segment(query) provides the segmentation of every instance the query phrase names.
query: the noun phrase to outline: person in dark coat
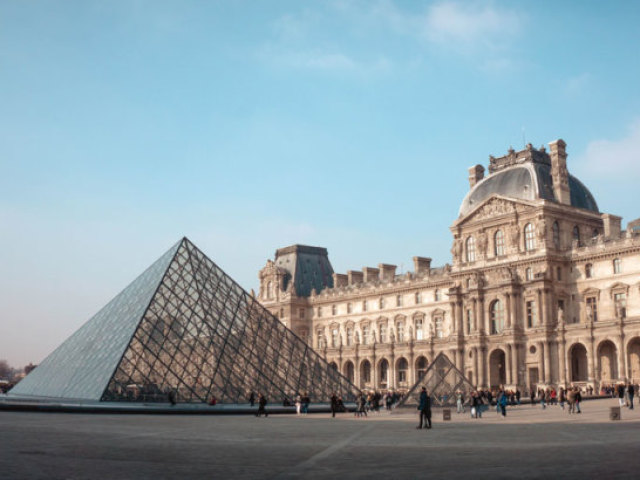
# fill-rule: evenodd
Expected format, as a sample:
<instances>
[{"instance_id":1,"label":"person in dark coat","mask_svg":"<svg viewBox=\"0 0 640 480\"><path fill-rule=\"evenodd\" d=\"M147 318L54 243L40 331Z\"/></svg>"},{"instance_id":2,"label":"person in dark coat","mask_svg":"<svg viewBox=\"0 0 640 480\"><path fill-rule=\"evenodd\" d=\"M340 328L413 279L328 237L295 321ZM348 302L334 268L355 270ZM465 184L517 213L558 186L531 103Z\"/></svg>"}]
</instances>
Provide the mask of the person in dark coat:
<instances>
[{"instance_id":1,"label":"person in dark coat","mask_svg":"<svg viewBox=\"0 0 640 480\"><path fill-rule=\"evenodd\" d=\"M258 401L258 411L256 415L256 417L260 417L263 413L265 415L265 419L268 415L266 411L265 407L267 403L266 397L261 394L259 394Z\"/></svg>"},{"instance_id":2,"label":"person in dark coat","mask_svg":"<svg viewBox=\"0 0 640 480\"><path fill-rule=\"evenodd\" d=\"M250 406L253 407L255 403L255 395L253 391L250 393L249 400Z\"/></svg>"},{"instance_id":3,"label":"person in dark coat","mask_svg":"<svg viewBox=\"0 0 640 480\"><path fill-rule=\"evenodd\" d=\"M425 428L430 429L432 425L431 424L431 400L426 391L426 387L422 387L422 390L420 394L419 401L418 409L420 413L420 422L418 427L415 428L422 429L424 424Z\"/></svg>"},{"instance_id":4,"label":"person in dark coat","mask_svg":"<svg viewBox=\"0 0 640 480\"><path fill-rule=\"evenodd\" d=\"M335 415L338 408L338 399L335 393L332 394L330 401L330 407L331 409L332 417L335 418Z\"/></svg>"},{"instance_id":5,"label":"person in dark coat","mask_svg":"<svg viewBox=\"0 0 640 480\"><path fill-rule=\"evenodd\" d=\"M634 407L633 402L635 393L635 389L633 383L628 383L627 389L628 393L629 401L629 409L633 409Z\"/></svg>"}]
</instances>

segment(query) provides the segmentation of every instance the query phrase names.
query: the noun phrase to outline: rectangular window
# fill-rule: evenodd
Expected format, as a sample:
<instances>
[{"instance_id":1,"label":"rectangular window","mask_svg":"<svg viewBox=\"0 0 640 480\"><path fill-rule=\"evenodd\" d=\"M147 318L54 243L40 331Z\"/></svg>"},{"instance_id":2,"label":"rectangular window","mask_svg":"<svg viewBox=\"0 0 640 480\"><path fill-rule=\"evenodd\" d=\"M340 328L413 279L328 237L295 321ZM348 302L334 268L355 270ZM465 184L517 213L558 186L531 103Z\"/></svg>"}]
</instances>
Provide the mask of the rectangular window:
<instances>
[{"instance_id":1,"label":"rectangular window","mask_svg":"<svg viewBox=\"0 0 640 480\"><path fill-rule=\"evenodd\" d=\"M381 324L379 328L380 342L382 343L386 343L387 341L387 327L385 324Z\"/></svg>"},{"instance_id":2,"label":"rectangular window","mask_svg":"<svg viewBox=\"0 0 640 480\"><path fill-rule=\"evenodd\" d=\"M614 293L614 302L616 317L619 318L626 318L626 293Z\"/></svg>"},{"instance_id":3,"label":"rectangular window","mask_svg":"<svg viewBox=\"0 0 640 480\"><path fill-rule=\"evenodd\" d=\"M527 327L530 328L536 326L538 322L537 319L537 307L535 301L526 301Z\"/></svg>"},{"instance_id":4,"label":"rectangular window","mask_svg":"<svg viewBox=\"0 0 640 480\"><path fill-rule=\"evenodd\" d=\"M559 265L556 269L556 276L558 281L561 281L562 279L562 269Z\"/></svg>"},{"instance_id":5,"label":"rectangular window","mask_svg":"<svg viewBox=\"0 0 640 480\"><path fill-rule=\"evenodd\" d=\"M421 294L420 292L416 292L415 295L415 302L416 304L420 304L421 302Z\"/></svg>"},{"instance_id":6,"label":"rectangular window","mask_svg":"<svg viewBox=\"0 0 640 480\"><path fill-rule=\"evenodd\" d=\"M396 305L397 307L401 307L402 305L402 297L401 295L397 295L396 300Z\"/></svg>"},{"instance_id":7,"label":"rectangular window","mask_svg":"<svg viewBox=\"0 0 640 480\"><path fill-rule=\"evenodd\" d=\"M466 332L469 333L472 331L473 321L473 310L471 309L467 309L466 322Z\"/></svg>"},{"instance_id":8,"label":"rectangular window","mask_svg":"<svg viewBox=\"0 0 640 480\"><path fill-rule=\"evenodd\" d=\"M598 313L597 298L594 296L586 298L586 310L587 320L596 322L598 319Z\"/></svg>"},{"instance_id":9,"label":"rectangular window","mask_svg":"<svg viewBox=\"0 0 640 480\"><path fill-rule=\"evenodd\" d=\"M362 311L365 312L366 312L368 308L367 301L368 300L363 300L362 305Z\"/></svg>"},{"instance_id":10,"label":"rectangular window","mask_svg":"<svg viewBox=\"0 0 640 480\"><path fill-rule=\"evenodd\" d=\"M404 342L404 323L400 322L398 322L397 325L396 329L397 329L397 337L398 342Z\"/></svg>"},{"instance_id":11,"label":"rectangular window","mask_svg":"<svg viewBox=\"0 0 640 480\"><path fill-rule=\"evenodd\" d=\"M301 319L305 318L305 309L301 308L300 310L299 308L299 316Z\"/></svg>"},{"instance_id":12,"label":"rectangular window","mask_svg":"<svg viewBox=\"0 0 640 480\"><path fill-rule=\"evenodd\" d=\"M347 346L351 346L353 343L353 328L349 327L348 329L347 327Z\"/></svg>"},{"instance_id":13,"label":"rectangular window","mask_svg":"<svg viewBox=\"0 0 640 480\"><path fill-rule=\"evenodd\" d=\"M423 326L423 319L418 317L415 321L416 335L416 340L422 340L424 339Z\"/></svg>"}]
</instances>

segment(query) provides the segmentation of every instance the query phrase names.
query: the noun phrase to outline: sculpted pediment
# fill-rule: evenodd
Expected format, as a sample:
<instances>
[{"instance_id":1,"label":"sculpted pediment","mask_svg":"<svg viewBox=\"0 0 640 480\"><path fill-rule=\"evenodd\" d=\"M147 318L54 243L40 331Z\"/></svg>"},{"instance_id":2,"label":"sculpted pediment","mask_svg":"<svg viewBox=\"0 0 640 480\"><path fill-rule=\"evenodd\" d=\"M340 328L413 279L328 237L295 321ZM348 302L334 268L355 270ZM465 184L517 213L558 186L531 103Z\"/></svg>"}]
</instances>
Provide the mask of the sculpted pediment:
<instances>
[{"instance_id":1,"label":"sculpted pediment","mask_svg":"<svg viewBox=\"0 0 640 480\"><path fill-rule=\"evenodd\" d=\"M515 213L523 212L530 209L535 204L520 200L515 200L497 195L493 195L480 204L467 215L457 220L454 225L458 226L464 224Z\"/></svg>"}]
</instances>

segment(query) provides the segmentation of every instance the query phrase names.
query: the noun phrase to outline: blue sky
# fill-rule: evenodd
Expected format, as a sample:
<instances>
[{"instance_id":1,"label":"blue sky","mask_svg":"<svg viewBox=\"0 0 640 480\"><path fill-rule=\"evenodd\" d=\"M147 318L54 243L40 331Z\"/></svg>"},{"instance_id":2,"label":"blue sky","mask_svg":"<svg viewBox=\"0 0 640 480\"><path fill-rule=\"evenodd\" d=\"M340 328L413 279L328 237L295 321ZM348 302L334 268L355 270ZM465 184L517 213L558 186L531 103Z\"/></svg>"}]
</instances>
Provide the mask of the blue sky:
<instances>
[{"instance_id":1,"label":"blue sky","mask_svg":"<svg viewBox=\"0 0 640 480\"><path fill-rule=\"evenodd\" d=\"M438 266L450 261L450 226L468 186L467 168L531 141L536 147L561 137L568 143L568 168L592 190L601 210L623 216L625 222L640 216L637 185L640 178L640 1L432 2L352 1L301 2L21 1L0 1L0 357L17 366L41 360L184 234L246 288L257 288L257 272L278 248L295 242L327 247L336 272L391 262L407 271L413 255L430 256Z\"/></svg>"}]
</instances>

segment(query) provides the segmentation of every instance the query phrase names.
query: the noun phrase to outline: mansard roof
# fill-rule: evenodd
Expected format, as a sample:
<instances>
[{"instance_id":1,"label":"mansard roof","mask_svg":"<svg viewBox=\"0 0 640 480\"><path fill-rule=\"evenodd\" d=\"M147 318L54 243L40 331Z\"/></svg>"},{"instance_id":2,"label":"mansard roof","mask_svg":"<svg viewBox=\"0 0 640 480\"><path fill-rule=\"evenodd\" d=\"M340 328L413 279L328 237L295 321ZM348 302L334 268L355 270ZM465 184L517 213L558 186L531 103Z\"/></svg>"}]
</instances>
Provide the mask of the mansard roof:
<instances>
[{"instance_id":1,"label":"mansard roof","mask_svg":"<svg viewBox=\"0 0 640 480\"><path fill-rule=\"evenodd\" d=\"M481 203L492 195L497 194L510 198L526 200L543 200L559 202L554 193L551 171L551 161L548 154L543 150L528 149L521 152L510 152L510 155L498 159L492 158L489 170L491 174L473 186L464 199L459 210L459 217L465 216ZM599 211L594 197L584 184L574 176L568 175L571 206L597 212Z\"/></svg>"}]
</instances>

